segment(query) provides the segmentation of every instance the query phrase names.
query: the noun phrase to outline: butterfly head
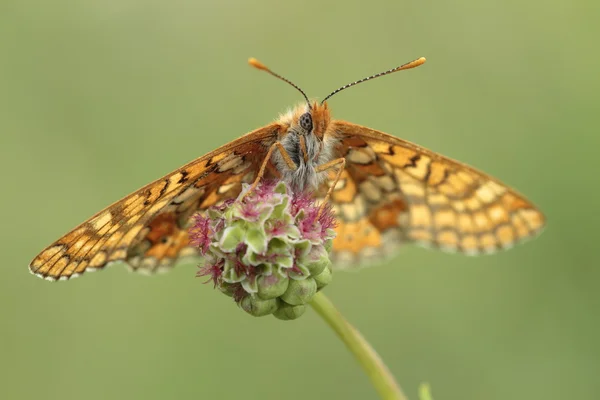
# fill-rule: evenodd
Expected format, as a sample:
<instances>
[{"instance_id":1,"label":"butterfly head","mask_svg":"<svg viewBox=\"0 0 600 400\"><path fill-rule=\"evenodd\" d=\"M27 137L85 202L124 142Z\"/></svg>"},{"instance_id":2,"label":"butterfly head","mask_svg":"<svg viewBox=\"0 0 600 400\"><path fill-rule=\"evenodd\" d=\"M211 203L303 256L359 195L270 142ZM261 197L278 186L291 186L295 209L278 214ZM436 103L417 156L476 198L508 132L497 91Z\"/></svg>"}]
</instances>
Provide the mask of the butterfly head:
<instances>
[{"instance_id":1,"label":"butterfly head","mask_svg":"<svg viewBox=\"0 0 600 400\"><path fill-rule=\"evenodd\" d=\"M318 140L322 140L331 120L330 112L327 103L321 104L315 101L309 107L304 103L299 104L294 111L289 114L289 120L287 122L292 130L298 134L305 136L309 136L314 135Z\"/></svg>"}]
</instances>

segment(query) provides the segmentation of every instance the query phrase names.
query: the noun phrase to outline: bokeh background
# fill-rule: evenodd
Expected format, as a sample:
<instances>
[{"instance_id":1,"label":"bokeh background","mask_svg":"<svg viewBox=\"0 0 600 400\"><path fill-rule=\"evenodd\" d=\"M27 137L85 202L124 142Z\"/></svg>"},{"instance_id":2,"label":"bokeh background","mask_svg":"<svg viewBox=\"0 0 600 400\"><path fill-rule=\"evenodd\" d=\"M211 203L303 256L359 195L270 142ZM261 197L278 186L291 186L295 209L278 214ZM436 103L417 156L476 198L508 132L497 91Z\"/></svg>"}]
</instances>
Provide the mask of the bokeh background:
<instances>
[{"instance_id":1,"label":"bokeh background","mask_svg":"<svg viewBox=\"0 0 600 400\"><path fill-rule=\"evenodd\" d=\"M205 398L295 399L316 398L368 399L377 397L361 369L329 329L312 311L296 322L251 318L195 277L195 264L183 264L167 275L151 278L130 274L121 265L65 283L49 283L29 275L26 265L41 249L104 206L185 163L269 121L302 98L290 87L245 65L248 57L255 56L320 99L342 84L422 56L429 58L425 66L364 84L340 94L330 101L334 116L388 132L481 168L523 192L547 213L548 227L540 238L502 254L476 258L444 254L408 246L385 266L339 274L325 292L378 350L412 400L421 381L431 382L435 399L592 399L600 392L599 270L597 254L600 194L598 172L599 53L593 43L600 33L594 2L461 0L453 2L391 1L297 2L89 0L3 0L0 4L0 196L2 271L0 282L0 397L8 399Z\"/></svg>"}]
</instances>

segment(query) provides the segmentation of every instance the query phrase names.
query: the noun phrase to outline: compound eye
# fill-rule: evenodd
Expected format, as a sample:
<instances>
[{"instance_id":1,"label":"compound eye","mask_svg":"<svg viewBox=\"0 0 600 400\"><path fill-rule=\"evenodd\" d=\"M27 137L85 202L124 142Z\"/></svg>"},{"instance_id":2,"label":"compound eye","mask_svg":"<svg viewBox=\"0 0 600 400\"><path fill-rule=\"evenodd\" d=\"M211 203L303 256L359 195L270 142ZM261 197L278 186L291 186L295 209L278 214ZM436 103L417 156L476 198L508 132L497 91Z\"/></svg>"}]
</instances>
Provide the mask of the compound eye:
<instances>
[{"instance_id":1,"label":"compound eye","mask_svg":"<svg viewBox=\"0 0 600 400\"><path fill-rule=\"evenodd\" d=\"M313 125L312 118L311 114L307 112L307 113L302 114L299 119L299 123L300 125L305 131L310 132L312 131Z\"/></svg>"}]
</instances>

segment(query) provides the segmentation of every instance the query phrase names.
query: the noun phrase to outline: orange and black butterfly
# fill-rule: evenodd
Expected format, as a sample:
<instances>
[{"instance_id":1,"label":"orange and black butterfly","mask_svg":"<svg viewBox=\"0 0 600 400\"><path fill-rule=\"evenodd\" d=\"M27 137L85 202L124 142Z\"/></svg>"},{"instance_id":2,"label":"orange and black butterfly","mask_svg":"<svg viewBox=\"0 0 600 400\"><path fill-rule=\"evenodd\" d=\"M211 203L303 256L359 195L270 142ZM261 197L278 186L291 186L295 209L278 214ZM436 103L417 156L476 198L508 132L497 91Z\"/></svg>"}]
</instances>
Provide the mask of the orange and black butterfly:
<instances>
[{"instance_id":1,"label":"orange and black butterfly","mask_svg":"<svg viewBox=\"0 0 600 400\"><path fill-rule=\"evenodd\" d=\"M197 159L102 210L42 251L30 264L31 273L49 280L65 280L91 270L100 269L115 261L124 261L135 271L150 273L170 268L179 257L198 254L189 244L187 230L192 214L239 195L243 183L256 183L263 178L281 179L297 190L313 190L322 200L331 202L338 224L332 257L335 265L342 268L372 261L375 256L388 255L405 241L468 254L488 253L507 248L538 233L544 225L544 216L532 203L497 180L468 166L388 134L340 120L333 120L326 100L339 91L367 80L423 64L425 59L421 58L396 68L343 86L319 102L310 102L302 90L254 59L250 59L250 64L289 83L301 92L306 101L274 122L247 134Z\"/></svg>"}]
</instances>

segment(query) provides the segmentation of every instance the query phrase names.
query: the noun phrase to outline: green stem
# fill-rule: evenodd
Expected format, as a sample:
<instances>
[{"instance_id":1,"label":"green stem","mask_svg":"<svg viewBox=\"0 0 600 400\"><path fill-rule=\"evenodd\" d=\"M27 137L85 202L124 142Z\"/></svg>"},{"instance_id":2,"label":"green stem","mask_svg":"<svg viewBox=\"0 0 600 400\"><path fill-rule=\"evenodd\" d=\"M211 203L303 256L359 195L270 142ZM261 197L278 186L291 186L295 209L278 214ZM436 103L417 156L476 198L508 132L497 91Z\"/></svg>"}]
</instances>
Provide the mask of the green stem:
<instances>
[{"instance_id":1,"label":"green stem","mask_svg":"<svg viewBox=\"0 0 600 400\"><path fill-rule=\"evenodd\" d=\"M364 370L382 399L407 400L407 398L404 394L387 367L376 352L363 337L358 330L348 323L327 297L322 294L322 292L318 292L310 303L313 308L328 324L335 332L353 354Z\"/></svg>"}]
</instances>

